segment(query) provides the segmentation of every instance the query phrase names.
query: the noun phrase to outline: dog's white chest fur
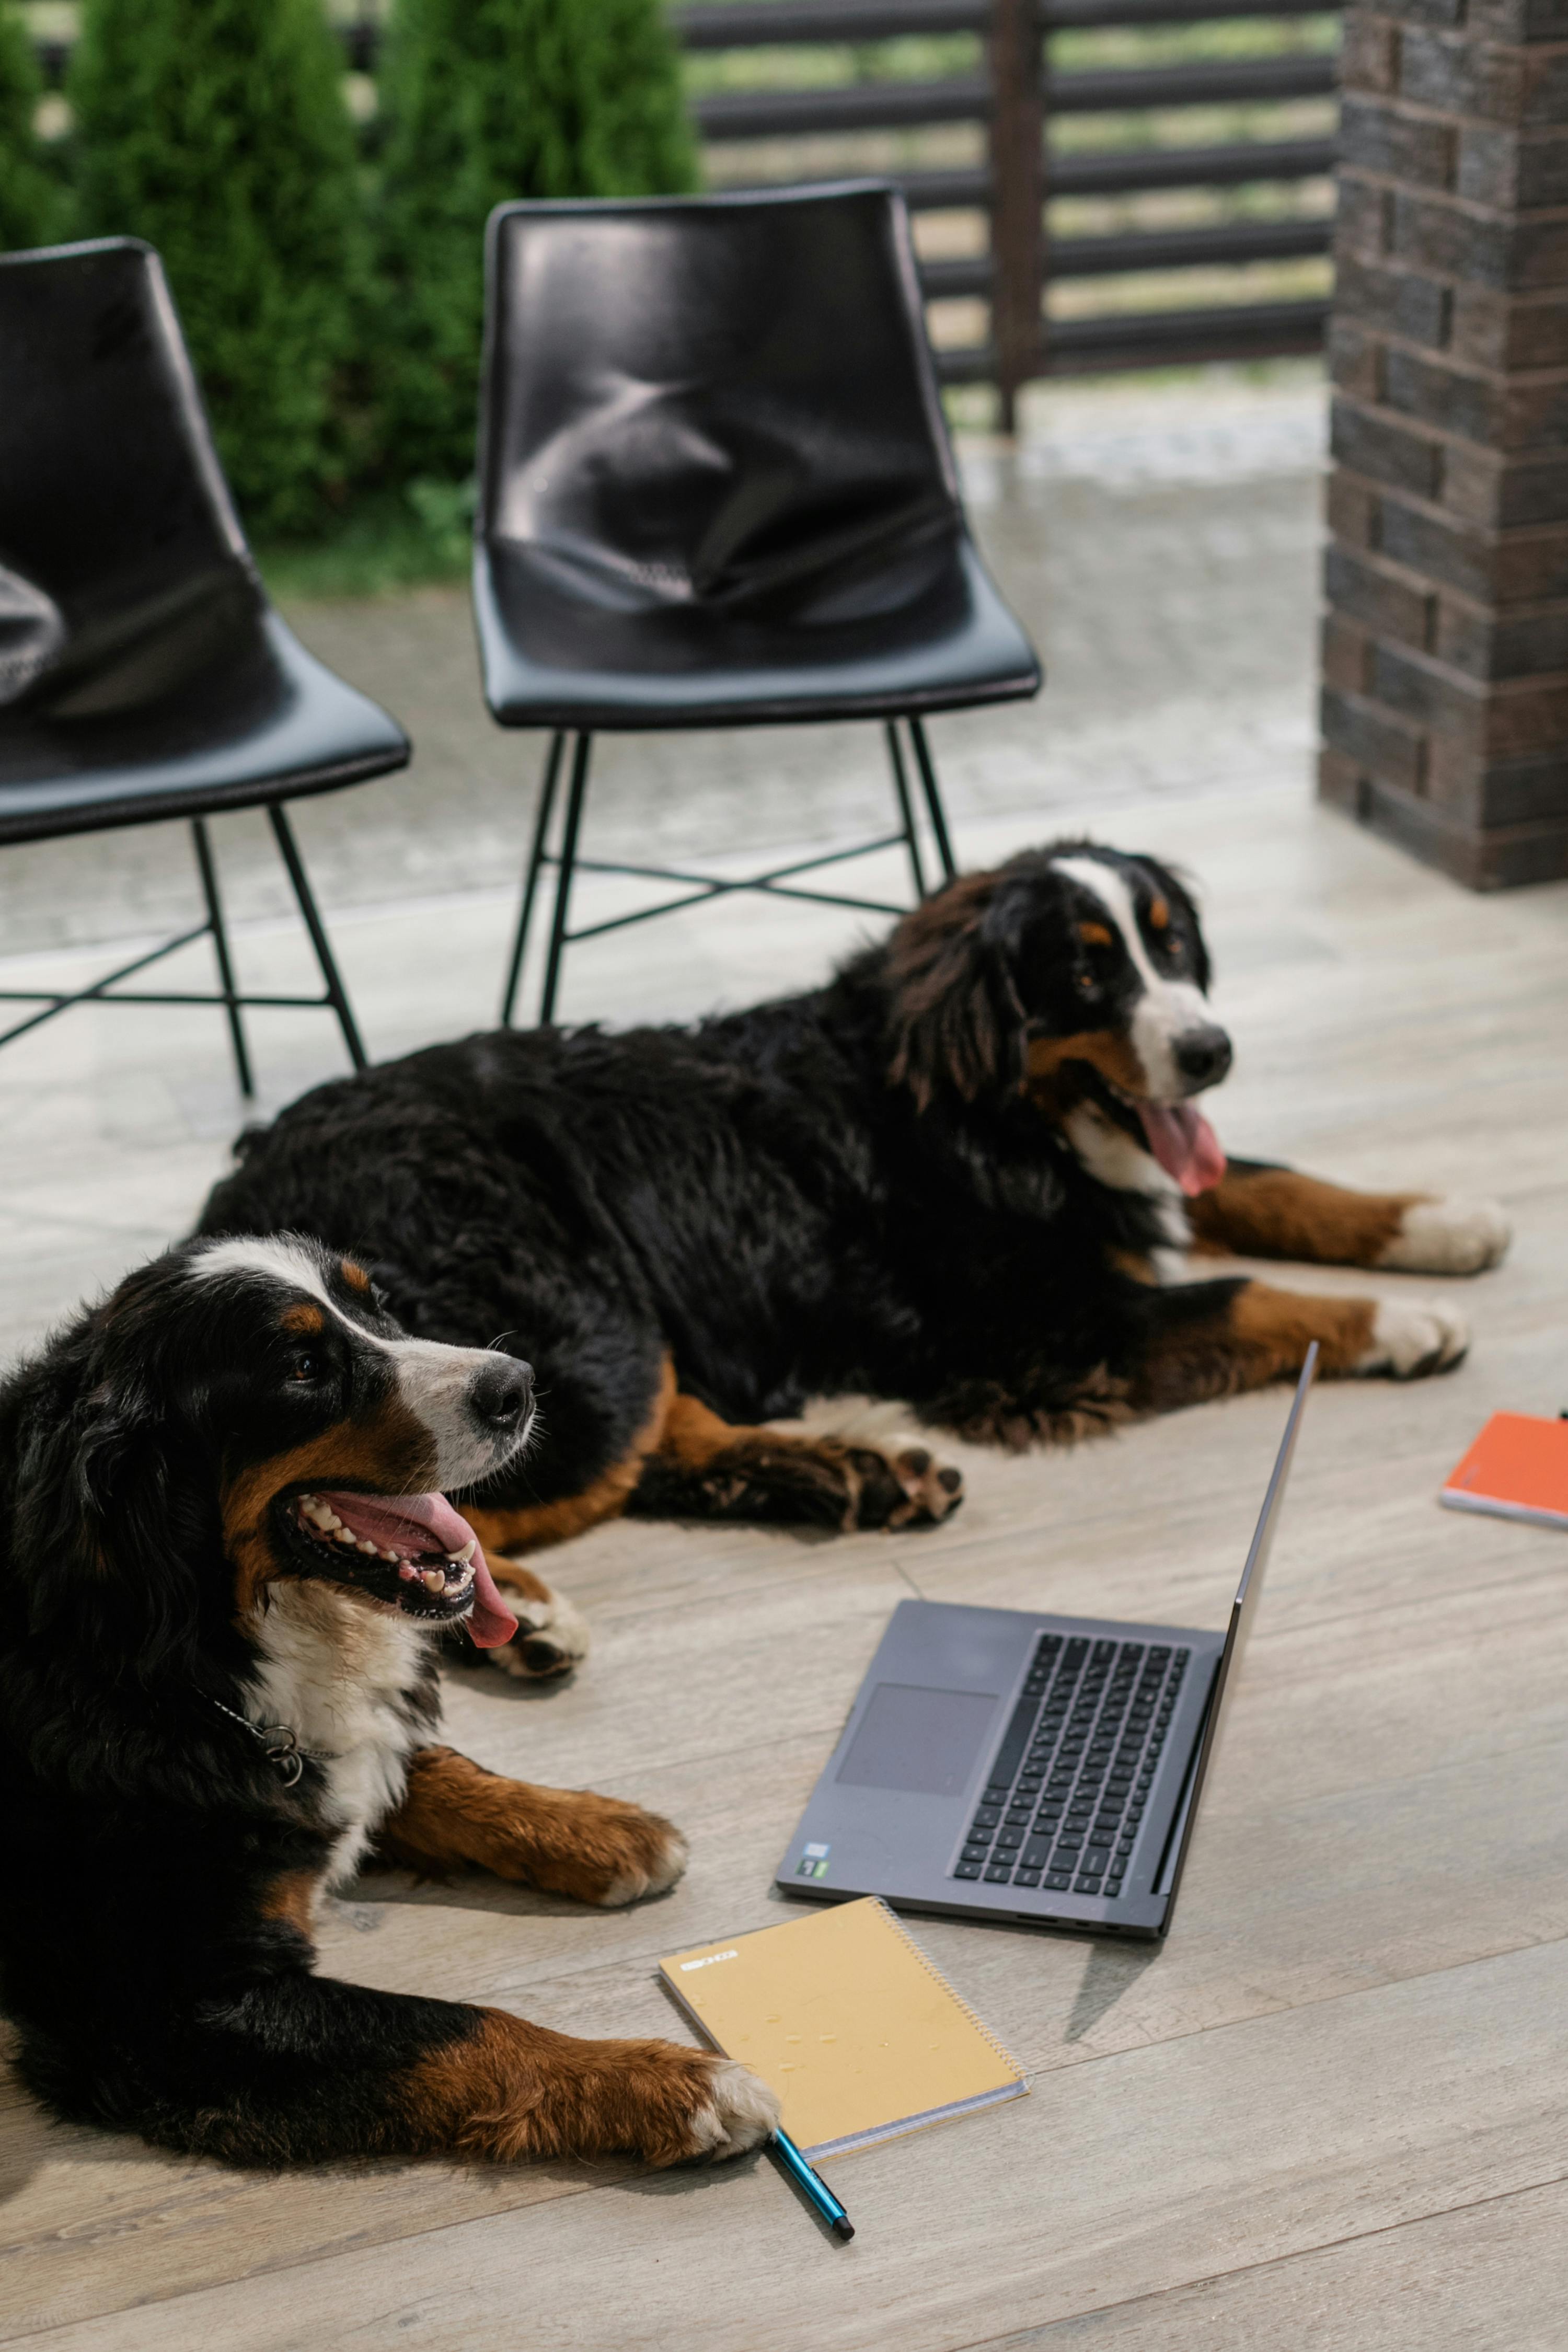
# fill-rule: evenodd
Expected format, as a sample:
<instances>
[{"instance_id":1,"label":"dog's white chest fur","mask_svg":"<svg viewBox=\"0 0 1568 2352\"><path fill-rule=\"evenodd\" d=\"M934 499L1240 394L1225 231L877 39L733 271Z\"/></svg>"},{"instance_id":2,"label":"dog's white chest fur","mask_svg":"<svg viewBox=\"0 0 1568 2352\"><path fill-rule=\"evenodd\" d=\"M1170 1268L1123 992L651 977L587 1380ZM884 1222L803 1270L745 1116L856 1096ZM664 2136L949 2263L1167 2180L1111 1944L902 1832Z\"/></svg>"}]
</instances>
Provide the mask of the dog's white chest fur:
<instances>
[{"instance_id":1,"label":"dog's white chest fur","mask_svg":"<svg viewBox=\"0 0 1568 2352\"><path fill-rule=\"evenodd\" d=\"M288 1581L271 1587L268 1603L252 1621L260 1660L246 1704L250 1718L291 1727L301 1748L317 1752L327 1784L326 1811L338 1833L326 1883L338 1885L353 1874L374 1829L401 1801L416 1734L407 1723L402 1696L418 1675L426 1637L414 1624L369 1610L325 1583Z\"/></svg>"}]
</instances>

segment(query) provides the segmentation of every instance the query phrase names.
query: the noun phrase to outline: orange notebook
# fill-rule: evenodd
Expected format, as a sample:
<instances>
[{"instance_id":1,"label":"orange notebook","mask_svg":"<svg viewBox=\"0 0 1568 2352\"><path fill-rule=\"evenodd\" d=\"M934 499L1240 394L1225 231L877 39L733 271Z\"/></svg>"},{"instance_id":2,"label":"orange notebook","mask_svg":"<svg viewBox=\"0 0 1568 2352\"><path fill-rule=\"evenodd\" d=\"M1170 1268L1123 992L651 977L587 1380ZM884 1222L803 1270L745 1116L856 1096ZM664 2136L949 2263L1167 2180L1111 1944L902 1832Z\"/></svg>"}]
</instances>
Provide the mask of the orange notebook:
<instances>
[{"instance_id":1,"label":"orange notebook","mask_svg":"<svg viewBox=\"0 0 1568 2352\"><path fill-rule=\"evenodd\" d=\"M1448 1507L1568 1529L1568 1421L1501 1412L1493 1415L1440 1490L1439 1501Z\"/></svg>"}]
</instances>

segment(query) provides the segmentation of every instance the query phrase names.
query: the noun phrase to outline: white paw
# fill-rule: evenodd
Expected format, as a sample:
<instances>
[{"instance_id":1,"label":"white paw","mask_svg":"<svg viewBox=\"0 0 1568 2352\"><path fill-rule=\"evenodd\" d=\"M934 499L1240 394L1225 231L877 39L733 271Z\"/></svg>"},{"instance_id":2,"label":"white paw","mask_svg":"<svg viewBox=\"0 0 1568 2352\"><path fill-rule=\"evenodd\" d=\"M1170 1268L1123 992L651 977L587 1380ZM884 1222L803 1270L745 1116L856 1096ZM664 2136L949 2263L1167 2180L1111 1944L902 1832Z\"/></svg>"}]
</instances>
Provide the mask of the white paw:
<instances>
[{"instance_id":1,"label":"white paw","mask_svg":"<svg viewBox=\"0 0 1568 2352\"><path fill-rule=\"evenodd\" d=\"M1381 1375L1402 1379L1415 1378L1451 1369L1465 1356L1470 1341L1467 1320L1445 1305L1428 1303L1422 1305L1382 1302L1376 1307L1371 1347L1354 1369L1362 1375Z\"/></svg>"},{"instance_id":2,"label":"white paw","mask_svg":"<svg viewBox=\"0 0 1568 2352\"><path fill-rule=\"evenodd\" d=\"M661 1840L657 1850L647 1864L626 1871L613 1881L597 1901L603 1908L623 1907L647 1895L661 1894L676 1884L683 1874L689 1860L689 1847L683 1835L671 1828Z\"/></svg>"},{"instance_id":3,"label":"white paw","mask_svg":"<svg viewBox=\"0 0 1568 2352\"><path fill-rule=\"evenodd\" d=\"M500 1671L520 1680L546 1678L570 1672L588 1653L592 1637L586 1620L566 1597L546 1586L540 1597L526 1597L505 1584L503 1563L497 1582L502 1602L519 1621L519 1632L510 1641L486 1650L484 1656Z\"/></svg>"},{"instance_id":4,"label":"white paw","mask_svg":"<svg viewBox=\"0 0 1568 2352\"><path fill-rule=\"evenodd\" d=\"M940 1523L964 1499L962 1471L938 1459L918 1435L898 1433L869 1448L854 1450L858 1469L862 1451L879 1454L898 1488L898 1496L883 1497L868 1511L868 1497L863 1494L859 1507L859 1524L885 1525L890 1528Z\"/></svg>"},{"instance_id":5,"label":"white paw","mask_svg":"<svg viewBox=\"0 0 1568 2352\"><path fill-rule=\"evenodd\" d=\"M1448 1275L1473 1275L1499 1264L1511 1241L1511 1223L1496 1202L1438 1199L1415 1202L1405 1212L1400 1231L1376 1263L1387 1269Z\"/></svg>"},{"instance_id":6,"label":"white paw","mask_svg":"<svg viewBox=\"0 0 1568 2352\"><path fill-rule=\"evenodd\" d=\"M696 2144L692 2154L709 2160L721 2160L739 2154L766 2139L778 2126L781 2114L779 2098L768 2085L736 2061L716 2061L711 2075L711 2100L692 2116L690 2127Z\"/></svg>"}]
</instances>

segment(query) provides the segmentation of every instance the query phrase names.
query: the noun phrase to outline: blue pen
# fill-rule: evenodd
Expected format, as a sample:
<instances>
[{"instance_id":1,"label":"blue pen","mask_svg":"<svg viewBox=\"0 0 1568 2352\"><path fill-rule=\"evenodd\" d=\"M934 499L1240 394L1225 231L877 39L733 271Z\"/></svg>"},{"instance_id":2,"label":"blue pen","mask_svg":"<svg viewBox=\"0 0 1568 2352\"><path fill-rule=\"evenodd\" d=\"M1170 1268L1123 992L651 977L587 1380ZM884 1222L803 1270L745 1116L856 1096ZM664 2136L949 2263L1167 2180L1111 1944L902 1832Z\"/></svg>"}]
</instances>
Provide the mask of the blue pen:
<instances>
[{"instance_id":1,"label":"blue pen","mask_svg":"<svg viewBox=\"0 0 1568 2352\"><path fill-rule=\"evenodd\" d=\"M784 2169L840 2240L848 2241L856 2234L846 2210L787 2134L776 2128L769 2144L783 2162Z\"/></svg>"}]
</instances>

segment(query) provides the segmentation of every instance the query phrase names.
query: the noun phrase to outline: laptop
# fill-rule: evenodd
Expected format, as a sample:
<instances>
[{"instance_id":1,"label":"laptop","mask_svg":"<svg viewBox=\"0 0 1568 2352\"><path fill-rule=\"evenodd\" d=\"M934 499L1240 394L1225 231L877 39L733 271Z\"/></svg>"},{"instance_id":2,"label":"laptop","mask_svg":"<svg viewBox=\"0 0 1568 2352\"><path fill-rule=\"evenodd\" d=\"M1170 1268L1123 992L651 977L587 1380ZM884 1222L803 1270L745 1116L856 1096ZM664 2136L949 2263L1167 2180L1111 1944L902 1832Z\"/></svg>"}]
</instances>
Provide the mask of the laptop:
<instances>
[{"instance_id":1,"label":"laptop","mask_svg":"<svg viewBox=\"0 0 1568 2352\"><path fill-rule=\"evenodd\" d=\"M907 1601L895 1610L836 1748L775 1875L784 1893L829 1901L877 1895L900 1908L1145 1938L1168 1932L1205 1783L1263 1583L1319 1350L1312 1346L1301 1374L1225 1632Z\"/></svg>"}]
</instances>

